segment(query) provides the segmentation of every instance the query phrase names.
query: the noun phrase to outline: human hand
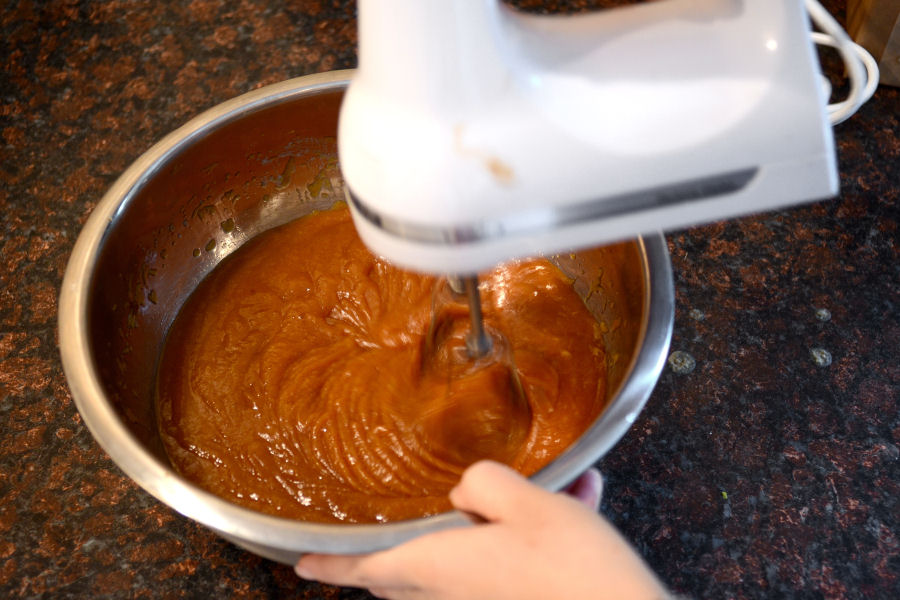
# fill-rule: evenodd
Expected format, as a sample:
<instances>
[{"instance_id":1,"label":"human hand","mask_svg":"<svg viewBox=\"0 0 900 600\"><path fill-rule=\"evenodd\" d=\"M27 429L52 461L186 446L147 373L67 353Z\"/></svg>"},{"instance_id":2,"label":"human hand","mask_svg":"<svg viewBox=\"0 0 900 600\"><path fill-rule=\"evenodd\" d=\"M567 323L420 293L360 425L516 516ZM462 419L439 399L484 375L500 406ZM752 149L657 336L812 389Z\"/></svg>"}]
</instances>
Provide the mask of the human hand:
<instances>
[{"instance_id":1,"label":"human hand","mask_svg":"<svg viewBox=\"0 0 900 600\"><path fill-rule=\"evenodd\" d=\"M458 485L449 494L454 507L485 520L483 524L428 534L391 549L366 555L305 555L295 569L301 577L339 585L368 588L377 597L393 599L513 599L580 598L625 600L668 598L667 592L633 549L606 520L595 512L600 496L600 473L589 472L569 488L573 496L551 493L535 485L510 468L484 460L467 469Z\"/></svg>"}]
</instances>

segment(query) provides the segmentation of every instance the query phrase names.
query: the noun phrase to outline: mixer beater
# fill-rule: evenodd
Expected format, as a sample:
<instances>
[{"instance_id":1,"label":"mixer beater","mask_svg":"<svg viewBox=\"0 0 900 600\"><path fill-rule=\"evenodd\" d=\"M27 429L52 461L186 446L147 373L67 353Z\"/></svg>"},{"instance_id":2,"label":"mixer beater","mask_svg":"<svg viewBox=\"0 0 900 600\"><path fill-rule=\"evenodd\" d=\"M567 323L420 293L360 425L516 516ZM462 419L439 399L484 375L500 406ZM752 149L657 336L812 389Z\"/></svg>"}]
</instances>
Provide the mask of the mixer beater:
<instances>
[{"instance_id":1,"label":"mixer beater","mask_svg":"<svg viewBox=\"0 0 900 600\"><path fill-rule=\"evenodd\" d=\"M492 345L491 339L485 330L479 288L478 275L458 276L451 275L446 278L450 287L455 294L466 297L468 303L470 315L470 330L466 338L466 347L469 357L473 359L481 358L490 352Z\"/></svg>"}]
</instances>

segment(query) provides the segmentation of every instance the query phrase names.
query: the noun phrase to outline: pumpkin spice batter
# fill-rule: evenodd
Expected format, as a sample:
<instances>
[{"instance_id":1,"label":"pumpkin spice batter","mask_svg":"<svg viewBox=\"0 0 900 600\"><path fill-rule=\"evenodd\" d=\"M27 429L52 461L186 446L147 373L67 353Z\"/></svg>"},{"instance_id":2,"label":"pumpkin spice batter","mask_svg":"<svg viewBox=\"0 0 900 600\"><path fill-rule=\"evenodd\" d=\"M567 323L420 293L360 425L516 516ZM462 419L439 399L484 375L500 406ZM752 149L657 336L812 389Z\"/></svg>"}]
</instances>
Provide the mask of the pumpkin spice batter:
<instances>
[{"instance_id":1,"label":"pumpkin spice batter","mask_svg":"<svg viewBox=\"0 0 900 600\"><path fill-rule=\"evenodd\" d=\"M382 522L421 517L451 508L446 496L467 465L481 458L494 458L530 475L552 460L582 434L605 405L605 358L598 325L559 269L544 259L508 263L481 277L485 323L495 342L492 354L474 363L464 355L464 337L468 327L468 310L440 279L399 270L373 256L358 238L345 205L300 219L257 237L220 264L187 301L169 333L158 376L158 417L161 434L173 466L188 479L229 501L270 514L321 522Z\"/></svg>"}]
</instances>

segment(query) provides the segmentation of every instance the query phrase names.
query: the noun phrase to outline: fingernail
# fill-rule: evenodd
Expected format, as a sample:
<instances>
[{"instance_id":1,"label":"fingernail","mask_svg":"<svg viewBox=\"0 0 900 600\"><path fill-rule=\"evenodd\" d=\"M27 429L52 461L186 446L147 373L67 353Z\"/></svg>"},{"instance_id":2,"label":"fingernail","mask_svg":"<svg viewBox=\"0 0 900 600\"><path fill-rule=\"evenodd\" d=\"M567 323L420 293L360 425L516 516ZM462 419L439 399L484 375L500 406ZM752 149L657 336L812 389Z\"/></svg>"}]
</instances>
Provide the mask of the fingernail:
<instances>
[{"instance_id":1,"label":"fingernail","mask_svg":"<svg viewBox=\"0 0 900 600\"><path fill-rule=\"evenodd\" d=\"M602 474L596 469L592 469L588 472L591 473L591 477L595 488L602 491L603 486L604 484L604 480Z\"/></svg>"},{"instance_id":2,"label":"fingernail","mask_svg":"<svg viewBox=\"0 0 900 600\"><path fill-rule=\"evenodd\" d=\"M295 572L300 578L309 580L313 579L312 573L304 567L303 567L298 563L294 568Z\"/></svg>"}]
</instances>

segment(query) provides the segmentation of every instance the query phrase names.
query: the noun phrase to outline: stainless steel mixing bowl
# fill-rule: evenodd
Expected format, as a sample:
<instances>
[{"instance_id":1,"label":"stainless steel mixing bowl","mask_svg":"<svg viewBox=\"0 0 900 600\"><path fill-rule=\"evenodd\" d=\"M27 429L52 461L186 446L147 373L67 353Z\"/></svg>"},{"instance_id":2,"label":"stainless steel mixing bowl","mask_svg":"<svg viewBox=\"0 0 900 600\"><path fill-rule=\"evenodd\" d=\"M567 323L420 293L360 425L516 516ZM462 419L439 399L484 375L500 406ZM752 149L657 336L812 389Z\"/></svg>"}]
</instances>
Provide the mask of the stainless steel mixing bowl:
<instances>
[{"instance_id":1,"label":"stainless steel mixing bowl","mask_svg":"<svg viewBox=\"0 0 900 600\"><path fill-rule=\"evenodd\" d=\"M155 145L122 175L97 206L78 239L65 274L60 301L59 327L62 362L76 405L95 438L127 475L162 502L258 555L293 564L302 552L360 553L388 547L424 533L467 523L459 513L449 513L405 522L365 525L318 524L277 518L231 504L182 479L170 466L157 433L154 406L155 369L168 327L193 288L221 260L257 233L342 199L335 140L339 103L352 73L345 71L306 76L250 92L205 112ZM635 420L657 380L665 361L673 323L673 281L664 237L655 235L625 243L556 257L558 265L574 277L576 287L605 331L609 368L609 405L578 442L531 479L552 491L562 488L609 450Z\"/></svg>"}]
</instances>

